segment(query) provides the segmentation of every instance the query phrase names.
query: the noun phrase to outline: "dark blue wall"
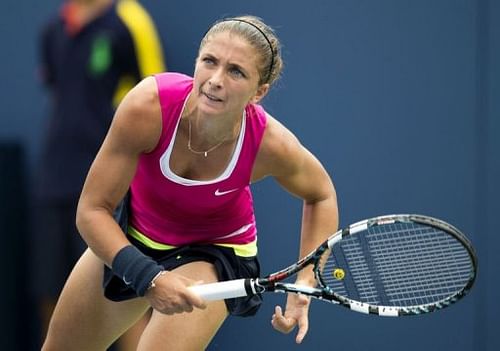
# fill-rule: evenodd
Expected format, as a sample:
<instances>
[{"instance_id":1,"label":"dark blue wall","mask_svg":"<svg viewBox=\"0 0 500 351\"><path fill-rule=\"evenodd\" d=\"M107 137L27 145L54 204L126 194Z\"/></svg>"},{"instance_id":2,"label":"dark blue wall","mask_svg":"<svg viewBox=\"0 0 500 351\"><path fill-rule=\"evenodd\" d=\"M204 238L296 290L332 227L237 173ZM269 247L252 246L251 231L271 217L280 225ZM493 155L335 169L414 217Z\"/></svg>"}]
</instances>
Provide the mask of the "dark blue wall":
<instances>
[{"instance_id":1,"label":"dark blue wall","mask_svg":"<svg viewBox=\"0 0 500 351\"><path fill-rule=\"evenodd\" d=\"M164 41L169 70L191 73L200 38L210 23L222 16L249 13L261 16L276 29L282 41L285 66L284 76L264 103L267 109L290 128L323 163L334 179L338 193L342 225L370 216L395 212L416 212L435 216L451 222L466 232L477 248L480 266L479 281L471 295L459 304L438 313L414 318L392 319L365 316L319 302L313 304L310 316L311 329L301 349L310 350L322 348L358 350L500 350L500 307L497 300L499 255L495 253L500 241L494 226L495 215L499 212L500 146L500 71L500 2L492 0L406 0L354 1L311 0L306 2L255 0L251 2L220 1L142 1L152 12ZM28 166L35 159L44 119L44 97L35 80L35 40L38 26L60 1L32 2L29 8L22 2L7 0L0 25L5 37L1 54L2 66L0 140L17 140L25 146ZM263 273L268 273L296 260L302 204L284 192L270 179L254 186L260 234L259 241ZM269 325L274 304L284 304L284 296L267 296L263 308L254 319L229 319L211 345L210 350L251 350L272 348L294 350L293 337L275 333Z\"/></svg>"}]
</instances>

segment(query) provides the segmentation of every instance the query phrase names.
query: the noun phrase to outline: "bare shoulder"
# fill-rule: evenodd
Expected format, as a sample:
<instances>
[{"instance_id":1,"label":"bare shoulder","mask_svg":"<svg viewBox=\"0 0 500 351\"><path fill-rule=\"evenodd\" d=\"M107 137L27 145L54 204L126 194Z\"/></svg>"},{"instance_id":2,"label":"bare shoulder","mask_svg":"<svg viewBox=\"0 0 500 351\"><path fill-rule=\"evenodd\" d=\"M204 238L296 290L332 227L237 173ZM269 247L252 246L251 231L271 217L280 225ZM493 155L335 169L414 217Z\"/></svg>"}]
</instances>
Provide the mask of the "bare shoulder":
<instances>
[{"instance_id":1,"label":"bare shoulder","mask_svg":"<svg viewBox=\"0 0 500 351\"><path fill-rule=\"evenodd\" d=\"M334 189L333 184L328 174L321 163L308 149L304 147L293 133L275 119L269 116L268 122L252 173L252 183L267 176L271 176L276 179L278 183L290 192L307 201L312 202L334 197Z\"/></svg>"},{"instance_id":2,"label":"bare shoulder","mask_svg":"<svg viewBox=\"0 0 500 351\"><path fill-rule=\"evenodd\" d=\"M142 152L146 152L152 150L158 142L161 131L161 109L157 91L156 80L152 77L147 77L139 83L128 93L120 104L115 114L109 135L110 137L123 138L127 139L129 145L138 149Z\"/></svg>"},{"instance_id":3,"label":"bare shoulder","mask_svg":"<svg viewBox=\"0 0 500 351\"><path fill-rule=\"evenodd\" d=\"M288 174L293 173L295 169L299 168L306 151L297 138L291 131L273 117L268 115L268 120L262 141L257 156L252 177L253 182L267 176L272 176L277 177Z\"/></svg>"},{"instance_id":4,"label":"bare shoulder","mask_svg":"<svg viewBox=\"0 0 500 351\"><path fill-rule=\"evenodd\" d=\"M145 78L132 88L123 100L121 105L126 105L131 108L139 109L144 112L147 111L147 108L152 108L154 104L159 102L158 94L157 89L157 85L154 77L150 76Z\"/></svg>"}]
</instances>

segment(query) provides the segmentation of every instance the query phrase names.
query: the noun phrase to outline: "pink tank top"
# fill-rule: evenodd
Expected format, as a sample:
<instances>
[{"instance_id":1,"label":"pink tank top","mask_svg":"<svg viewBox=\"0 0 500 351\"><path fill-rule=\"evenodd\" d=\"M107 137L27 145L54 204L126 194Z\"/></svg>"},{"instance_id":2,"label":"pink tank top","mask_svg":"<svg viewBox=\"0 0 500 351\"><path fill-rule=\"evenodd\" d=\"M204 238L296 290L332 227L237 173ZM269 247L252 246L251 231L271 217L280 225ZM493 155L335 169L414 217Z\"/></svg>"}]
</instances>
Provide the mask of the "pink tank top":
<instances>
[{"instance_id":1,"label":"pink tank top","mask_svg":"<svg viewBox=\"0 0 500 351\"><path fill-rule=\"evenodd\" d=\"M140 156L136 174L131 184L131 204L130 225L139 232L155 242L176 246L197 243L232 244L246 244L256 240L256 228L252 196L249 186L253 166L265 128L267 119L264 109L258 105L248 105L245 110L242 126L233 156L229 164L222 174L215 179L206 181L199 181L183 178L170 171L169 162L178 126L186 100L192 89L193 81L191 77L176 73L163 73L155 76L157 84L162 113L162 131L158 145L152 152Z\"/></svg>"}]
</instances>

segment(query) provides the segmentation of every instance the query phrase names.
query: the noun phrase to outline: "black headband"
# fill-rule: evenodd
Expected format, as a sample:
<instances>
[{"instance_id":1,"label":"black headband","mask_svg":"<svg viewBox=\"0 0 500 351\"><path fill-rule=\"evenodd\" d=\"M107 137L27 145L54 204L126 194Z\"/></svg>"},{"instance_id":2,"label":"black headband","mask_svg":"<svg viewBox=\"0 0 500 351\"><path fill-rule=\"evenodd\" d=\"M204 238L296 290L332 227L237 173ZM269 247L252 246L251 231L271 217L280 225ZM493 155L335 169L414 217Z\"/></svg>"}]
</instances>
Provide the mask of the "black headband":
<instances>
[{"instance_id":1,"label":"black headband","mask_svg":"<svg viewBox=\"0 0 500 351\"><path fill-rule=\"evenodd\" d=\"M266 82L268 82L271 76L274 65L275 54L270 40L263 30L253 23L249 21L243 19L235 18L223 18L215 23L207 32L216 25L222 22L231 21L236 21L248 24L258 30L265 39L267 42L270 48L271 52L271 62L268 70L268 74L266 78Z\"/></svg>"}]
</instances>

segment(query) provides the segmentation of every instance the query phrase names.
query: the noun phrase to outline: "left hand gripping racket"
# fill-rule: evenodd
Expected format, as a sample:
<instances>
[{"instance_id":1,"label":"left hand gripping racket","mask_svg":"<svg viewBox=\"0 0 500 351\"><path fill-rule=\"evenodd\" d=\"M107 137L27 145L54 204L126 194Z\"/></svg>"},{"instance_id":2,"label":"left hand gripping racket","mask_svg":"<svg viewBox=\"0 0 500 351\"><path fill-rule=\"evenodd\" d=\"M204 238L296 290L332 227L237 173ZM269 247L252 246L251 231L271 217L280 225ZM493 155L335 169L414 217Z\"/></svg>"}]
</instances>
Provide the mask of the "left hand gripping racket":
<instances>
[{"instance_id":1,"label":"left hand gripping racket","mask_svg":"<svg viewBox=\"0 0 500 351\"><path fill-rule=\"evenodd\" d=\"M189 288L207 300L217 300L247 296L267 292L278 292L302 294L347 307L354 311L385 316L415 315L434 311L446 307L464 297L473 285L477 272L477 259L471 243L459 230L444 221L427 216L407 214L376 217L358 222L338 231L312 252L296 263L280 271L263 278L243 279L193 286ZM285 280L311 264L317 281L317 287L310 287L285 282Z\"/></svg>"}]
</instances>

